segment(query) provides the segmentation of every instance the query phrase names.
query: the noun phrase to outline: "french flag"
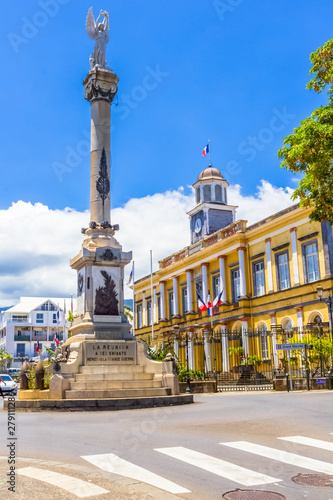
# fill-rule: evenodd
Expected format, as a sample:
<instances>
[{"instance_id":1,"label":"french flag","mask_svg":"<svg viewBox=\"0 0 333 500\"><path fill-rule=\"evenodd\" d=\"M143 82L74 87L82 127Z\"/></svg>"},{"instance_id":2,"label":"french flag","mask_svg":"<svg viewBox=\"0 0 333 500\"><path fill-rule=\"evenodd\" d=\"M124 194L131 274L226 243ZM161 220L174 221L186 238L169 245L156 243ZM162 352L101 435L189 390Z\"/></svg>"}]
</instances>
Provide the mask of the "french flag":
<instances>
[{"instance_id":1,"label":"french flag","mask_svg":"<svg viewBox=\"0 0 333 500\"><path fill-rule=\"evenodd\" d=\"M222 303L222 292L220 292L214 300L213 305L215 307L217 307L221 305Z\"/></svg>"},{"instance_id":2,"label":"french flag","mask_svg":"<svg viewBox=\"0 0 333 500\"><path fill-rule=\"evenodd\" d=\"M212 303L210 294L208 291L207 301L207 305L208 315L211 316L213 315L213 303Z\"/></svg>"},{"instance_id":3,"label":"french flag","mask_svg":"<svg viewBox=\"0 0 333 500\"><path fill-rule=\"evenodd\" d=\"M59 305L58 303L56 317L57 321L57 325L59 325L60 321L60 312Z\"/></svg>"},{"instance_id":4,"label":"french flag","mask_svg":"<svg viewBox=\"0 0 333 500\"><path fill-rule=\"evenodd\" d=\"M207 153L209 153L209 142L202 151L202 156L205 157L206 157Z\"/></svg>"},{"instance_id":5,"label":"french flag","mask_svg":"<svg viewBox=\"0 0 333 500\"><path fill-rule=\"evenodd\" d=\"M58 337L57 331L54 336L54 341L56 345L59 345L60 341Z\"/></svg>"},{"instance_id":6,"label":"french flag","mask_svg":"<svg viewBox=\"0 0 333 500\"><path fill-rule=\"evenodd\" d=\"M36 353L38 353L40 349L39 339L37 342L36 349Z\"/></svg>"},{"instance_id":7,"label":"french flag","mask_svg":"<svg viewBox=\"0 0 333 500\"><path fill-rule=\"evenodd\" d=\"M200 312L206 311L207 309L207 307L203 301L197 291L197 296L198 308Z\"/></svg>"}]
</instances>

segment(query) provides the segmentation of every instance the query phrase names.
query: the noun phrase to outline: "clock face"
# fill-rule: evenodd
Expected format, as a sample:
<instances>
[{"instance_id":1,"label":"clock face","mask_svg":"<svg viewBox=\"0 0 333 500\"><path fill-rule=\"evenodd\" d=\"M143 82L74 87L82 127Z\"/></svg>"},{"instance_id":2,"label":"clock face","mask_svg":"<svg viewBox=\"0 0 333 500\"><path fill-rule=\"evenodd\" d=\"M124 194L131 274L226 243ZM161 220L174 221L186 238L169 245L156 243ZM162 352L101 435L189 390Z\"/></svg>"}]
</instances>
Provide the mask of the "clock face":
<instances>
[{"instance_id":1,"label":"clock face","mask_svg":"<svg viewBox=\"0 0 333 500\"><path fill-rule=\"evenodd\" d=\"M202 223L200 218L198 218L195 223L195 233L198 233L196 234L200 233L202 227Z\"/></svg>"}]
</instances>

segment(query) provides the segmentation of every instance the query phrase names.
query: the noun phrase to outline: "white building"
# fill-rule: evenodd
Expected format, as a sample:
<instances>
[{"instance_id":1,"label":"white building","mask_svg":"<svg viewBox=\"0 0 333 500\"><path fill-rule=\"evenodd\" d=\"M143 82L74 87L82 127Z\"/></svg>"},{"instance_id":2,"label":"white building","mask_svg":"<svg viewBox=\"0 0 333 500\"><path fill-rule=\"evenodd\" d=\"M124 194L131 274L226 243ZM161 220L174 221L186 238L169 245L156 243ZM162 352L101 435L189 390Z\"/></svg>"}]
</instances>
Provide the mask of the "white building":
<instances>
[{"instance_id":1,"label":"white building","mask_svg":"<svg viewBox=\"0 0 333 500\"><path fill-rule=\"evenodd\" d=\"M14 363L24 357L30 358L36 356L36 347L38 342L42 353L46 347L55 348L54 339L56 331L60 341L65 341L68 337L68 332L71 324L65 318L71 310L71 298L56 298L21 297L19 303L5 311L1 312L0 325L0 348L5 348L7 352L14 356ZM76 299L72 299L73 303L73 313L76 314ZM59 307L59 319L57 313Z\"/></svg>"}]
</instances>

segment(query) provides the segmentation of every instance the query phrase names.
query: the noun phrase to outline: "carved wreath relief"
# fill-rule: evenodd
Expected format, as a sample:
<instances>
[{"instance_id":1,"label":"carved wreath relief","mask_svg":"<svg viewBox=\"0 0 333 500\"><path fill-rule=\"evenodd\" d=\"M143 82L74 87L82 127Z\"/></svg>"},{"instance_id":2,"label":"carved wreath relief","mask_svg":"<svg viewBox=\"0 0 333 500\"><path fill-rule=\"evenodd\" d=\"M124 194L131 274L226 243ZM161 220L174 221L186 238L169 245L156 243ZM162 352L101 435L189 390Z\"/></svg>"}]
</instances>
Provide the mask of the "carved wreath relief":
<instances>
[{"instance_id":1,"label":"carved wreath relief","mask_svg":"<svg viewBox=\"0 0 333 500\"><path fill-rule=\"evenodd\" d=\"M83 291L84 279L83 275L80 273L78 273L77 291L77 295L79 296L81 295Z\"/></svg>"},{"instance_id":2,"label":"carved wreath relief","mask_svg":"<svg viewBox=\"0 0 333 500\"><path fill-rule=\"evenodd\" d=\"M103 146L100 163L99 170L99 176L96 182L96 188L99 194L103 201L103 206L105 200L109 194L110 190L110 182L108 176L107 167L107 163L105 149Z\"/></svg>"},{"instance_id":3,"label":"carved wreath relief","mask_svg":"<svg viewBox=\"0 0 333 500\"><path fill-rule=\"evenodd\" d=\"M106 271L102 270L101 273L104 279L105 287L100 287L96 289L95 306L94 315L118 315L118 303L117 296L116 287L115 283L110 275Z\"/></svg>"}]
</instances>

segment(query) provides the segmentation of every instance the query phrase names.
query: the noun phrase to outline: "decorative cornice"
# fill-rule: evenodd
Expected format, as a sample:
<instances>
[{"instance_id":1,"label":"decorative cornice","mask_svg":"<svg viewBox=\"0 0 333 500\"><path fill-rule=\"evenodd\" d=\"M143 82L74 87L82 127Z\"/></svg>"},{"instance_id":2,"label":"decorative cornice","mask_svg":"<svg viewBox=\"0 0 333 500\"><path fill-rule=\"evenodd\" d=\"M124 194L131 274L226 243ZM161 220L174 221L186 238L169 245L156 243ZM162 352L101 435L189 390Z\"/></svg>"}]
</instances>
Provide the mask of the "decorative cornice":
<instances>
[{"instance_id":1,"label":"decorative cornice","mask_svg":"<svg viewBox=\"0 0 333 500\"><path fill-rule=\"evenodd\" d=\"M107 91L102 90L100 86L93 81L90 81L86 88L84 96L86 100L90 102L99 101L106 101L110 106L117 92L117 85L112 84Z\"/></svg>"},{"instance_id":2,"label":"decorative cornice","mask_svg":"<svg viewBox=\"0 0 333 500\"><path fill-rule=\"evenodd\" d=\"M302 241L312 238L316 237L319 233L318 231L312 233L298 238L298 241Z\"/></svg>"}]
</instances>

